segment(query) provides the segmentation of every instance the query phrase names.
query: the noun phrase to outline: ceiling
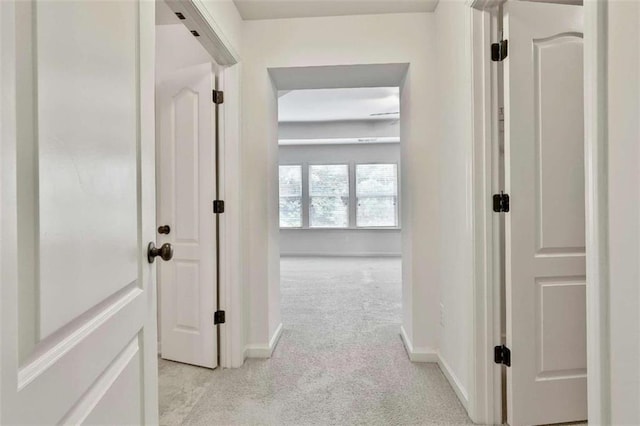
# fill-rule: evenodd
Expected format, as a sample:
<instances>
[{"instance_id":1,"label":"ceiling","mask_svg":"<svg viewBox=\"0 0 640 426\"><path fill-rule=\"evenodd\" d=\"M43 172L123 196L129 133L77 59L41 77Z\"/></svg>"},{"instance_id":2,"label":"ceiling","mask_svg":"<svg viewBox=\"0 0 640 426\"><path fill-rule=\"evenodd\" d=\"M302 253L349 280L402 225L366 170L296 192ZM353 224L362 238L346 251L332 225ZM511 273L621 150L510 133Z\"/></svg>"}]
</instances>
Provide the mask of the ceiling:
<instances>
[{"instance_id":1,"label":"ceiling","mask_svg":"<svg viewBox=\"0 0 640 426\"><path fill-rule=\"evenodd\" d=\"M244 20L274 19L287 18L331 16L360 15L375 14L400 13L433 12L437 6L438 0L234 0L240 14Z\"/></svg>"},{"instance_id":2,"label":"ceiling","mask_svg":"<svg viewBox=\"0 0 640 426\"><path fill-rule=\"evenodd\" d=\"M395 87L378 87L376 88L320 89L283 91L279 92L278 109L278 118L280 122L342 121L347 120L386 120L399 118L399 89Z\"/></svg>"},{"instance_id":3,"label":"ceiling","mask_svg":"<svg viewBox=\"0 0 640 426\"><path fill-rule=\"evenodd\" d=\"M402 85L408 69L409 63L392 63L388 64L365 64L297 67L269 68L269 73L275 86L279 90L328 89L344 88L383 87L397 87Z\"/></svg>"}]
</instances>

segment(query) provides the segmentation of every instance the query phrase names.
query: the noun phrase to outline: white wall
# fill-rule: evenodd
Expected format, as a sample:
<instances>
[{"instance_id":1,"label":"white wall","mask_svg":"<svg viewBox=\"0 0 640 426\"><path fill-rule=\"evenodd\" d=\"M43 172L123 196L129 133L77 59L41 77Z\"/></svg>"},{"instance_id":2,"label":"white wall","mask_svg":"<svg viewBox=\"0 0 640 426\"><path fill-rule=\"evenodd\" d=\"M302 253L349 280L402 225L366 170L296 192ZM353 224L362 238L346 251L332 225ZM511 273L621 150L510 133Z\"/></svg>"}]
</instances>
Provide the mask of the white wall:
<instances>
[{"instance_id":1,"label":"white wall","mask_svg":"<svg viewBox=\"0 0 640 426\"><path fill-rule=\"evenodd\" d=\"M353 207L350 212L350 229L320 229L316 228L292 229L280 229L280 252L282 256L309 255L332 256L365 256L370 255L401 256L401 229L356 229L355 224L355 212ZM374 144L302 145L284 145L279 147L279 164L296 164L303 165L303 170L309 164L332 164L337 163L350 164L352 177L354 172L353 168L355 163L396 163L400 173L400 144L396 143ZM343 131L339 131L332 126L325 126L323 130L334 131L339 135L345 137L345 131L353 131L352 126L342 127ZM295 139L311 133L303 130L306 126L299 126L300 133L295 133ZM317 137L327 137L327 132L319 132ZM354 137L363 137L363 133L353 132ZM352 200L355 183L351 182ZM279 128L282 135L282 128L284 123L280 123ZM309 126L313 129L324 126ZM379 136L377 132L370 136Z\"/></svg>"},{"instance_id":2,"label":"white wall","mask_svg":"<svg viewBox=\"0 0 640 426\"><path fill-rule=\"evenodd\" d=\"M394 120L356 120L313 122L280 122L278 127L279 139L307 139L340 138L394 137L400 136L400 119Z\"/></svg>"},{"instance_id":3,"label":"white wall","mask_svg":"<svg viewBox=\"0 0 640 426\"><path fill-rule=\"evenodd\" d=\"M609 1L608 6L608 82L609 86L608 137L608 176L609 260L610 346L608 351L610 364L611 410L611 424L640 424L640 209L640 3L629 1Z\"/></svg>"},{"instance_id":4,"label":"white wall","mask_svg":"<svg viewBox=\"0 0 640 426\"><path fill-rule=\"evenodd\" d=\"M401 231L393 229L382 229L378 230L364 229L281 229L280 236L281 256L390 256L397 257L401 256Z\"/></svg>"},{"instance_id":5,"label":"white wall","mask_svg":"<svg viewBox=\"0 0 640 426\"><path fill-rule=\"evenodd\" d=\"M160 82L179 69L201 64L206 63L215 63L212 58L185 26L180 23L179 24L161 25L156 25L156 83Z\"/></svg>"},{"instance_id":6,"label":"white wall","mask_svg":"<svg viewBox=\"0 0 640 426\"><path fill-rule=\"evenodd\" d=\"M471 185L472 159L471 57L469 42L470 20L470 8L461 2L440 2L435 12L438 44L439 98L439 159L446 167L440 167L440 180L442 187L439 200L440 206L446 206L446 214L441 215L439 244L440 272L440 301L443 311L440 325L439 354L442 364L452 378L464 403L472 381L470 368L473 339L473 289L472 276L473 266Z\"/></svg>"},{"instance_id":7,"label":"white wall","mask_svg":"<svg viewBox=\"0 0 640 426\"><path fill-rule=\"evenodd\" d=\"M437 143L435 135L437 99L435 93L435 28L433 15L427 13L253 21L244 23L243 56L243 190L245 194L245 276L247 303L247 336L249 345L266 345L280 323L279 300L279 267L277 153L277 94L268 72L269 67L300 67L336 65L410 63L409 70L401 91L401 110L406 123L402 129L403 240L403 326L415 350L432 354L437 343L437 276L438 214L438 176Z\"/></svg>"}]
</instances>

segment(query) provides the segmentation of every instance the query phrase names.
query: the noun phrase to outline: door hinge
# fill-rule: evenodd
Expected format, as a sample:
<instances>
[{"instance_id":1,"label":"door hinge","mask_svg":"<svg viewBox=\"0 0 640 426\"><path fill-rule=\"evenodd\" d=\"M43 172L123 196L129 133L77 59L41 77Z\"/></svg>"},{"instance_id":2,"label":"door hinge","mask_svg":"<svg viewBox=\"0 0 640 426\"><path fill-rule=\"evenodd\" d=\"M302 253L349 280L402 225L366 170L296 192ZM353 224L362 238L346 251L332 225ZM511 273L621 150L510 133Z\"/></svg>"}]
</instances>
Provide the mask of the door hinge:
<instances>
[{"instance_id":1,"label":"door hinge","mask_svg":"<svg viewBox=\"0 0 640 426\"><path fill-rule=\"evenodd\" d=\"M223 200L214 200L213 203L213 211L215 214L219 214L224 213L225 209L225 205Z\"/></svg>"},{"instance_id":2,"label":"door hinge","mask_svg":"<svg viewBox=\"0 0 640 426\"><path fill-rule=\"evenodd\" d=\"M214 314L214 325L223 324L226 322L225 317L225 311L216 311Z\"/></svg>"},{"instance_id":3,"label":"door hinge","mask_svg":"<svg viewBox=\"0 0 640 426\"><path fill-rule=\"evenodd\" d=\"M509 195L501 191L501 194L493 194L493 212L510 212L510 200Z\"/></svg>"},{"instance_id":4,"label":"door hinge","mask_svg":"<svg viewBox=\"0 0 640 426\"><path fill-rule=\"evenodd\" d=\"M507 58L508 54L508 40L502 40L497 43L491 44L491 60L495 62L500 62Z\"/></svg>"},{"instance_id":5,"label":"door hinge","mask_svg":"<svg viewBox=\"0 0 640 426\"><path fill-rule=\"evenodd\" d=\"M510 367L511 365L511 353L509 348L504 345L494 346L494 362L497 364L501 364Z\"/></svg>"},{"instance_id":6,"label":"door hinge","mask_svg":"<svg viewBox=\"0 0 640 426\"><path fill-rule=\"evenodd\" d=\"M214 104L223 104L224 100L224 95L223 91L212 90L212 99Z\"/></svg>"}]
</instances>

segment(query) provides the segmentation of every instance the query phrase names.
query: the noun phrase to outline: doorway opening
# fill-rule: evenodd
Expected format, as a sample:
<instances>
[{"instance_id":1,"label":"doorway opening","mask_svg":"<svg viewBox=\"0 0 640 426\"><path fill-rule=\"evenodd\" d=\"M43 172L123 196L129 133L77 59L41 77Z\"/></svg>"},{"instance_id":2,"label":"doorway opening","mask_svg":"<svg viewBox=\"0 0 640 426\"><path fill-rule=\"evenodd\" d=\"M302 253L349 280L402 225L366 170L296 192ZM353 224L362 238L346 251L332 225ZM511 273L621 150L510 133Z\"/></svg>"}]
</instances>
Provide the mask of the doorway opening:
<instances>
[{"instance_id":1,"label":"doorway opening","mask_svg":"<svg viewBox=\"0 0 640 426\"><path fill-rule=\"evenodd\" d=\"M377 346L379 350L402 346L398 334L402 320L401 222L400 179L401 166L400 107L400 92L398 87L357 87L346 88L287 90L278 92L278 134L280 278L282 321L287 347L301 346L297 350L303 351L315 340L311 347L326 346L336 351Z\"/></svg>"},{"instance_id":2,"label":"doorway opening","mask_svg":"<svg viewBox=\"0 0 640 426\"><path fill-rule=\"evenodd\" d=\"M217 325L221 320L217 313L220 309L220 258L220 217L213 209L215 200L220 199L220 98L218 89L222 69L198 40L201 35L197 30L190 30L182 21L186 19L183 13L173 10L162 0L156 7L156 154L157 245L173 247L173 256L166 262L160 261L157 269L158 303L159 400L161 424L181 423L179 407L189 406L196 401L185 400L184 395L196 395L204 381L211 378L212 370L220 366L220 331Z\"/></svg>"}]
</instances>

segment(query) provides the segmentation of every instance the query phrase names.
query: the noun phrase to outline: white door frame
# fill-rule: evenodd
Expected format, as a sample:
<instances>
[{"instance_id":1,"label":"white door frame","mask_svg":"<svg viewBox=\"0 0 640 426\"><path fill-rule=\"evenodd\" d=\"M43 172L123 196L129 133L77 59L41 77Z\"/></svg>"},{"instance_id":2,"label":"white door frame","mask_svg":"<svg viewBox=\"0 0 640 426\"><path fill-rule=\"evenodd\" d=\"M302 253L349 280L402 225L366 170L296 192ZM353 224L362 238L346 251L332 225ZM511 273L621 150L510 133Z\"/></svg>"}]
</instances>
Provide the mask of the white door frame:
<instances>
[{"instance_id":1,"label":"white door frame","mask_svg":"<svg viewBox=\"0 0 640 426\"><path fill-rule=\"evenodd\" d=\"M589 424L611 424L611 402L609 362L609 303L608 202L607 117L608 113L607 72L607 13L608 5L606 1L587 0L584 4L585 115L586 251L587 289L587 366L588 388L588 414Z\"/></svg>"},{"instance_id":2,"label":"white door frame","mask_svg":"<svg viewBox=\"0 0 640 426\"><path fill-rule=\"evenodd\" d=\"M474 251L474 330L473 353L470 359L473 383L469 399L469 416L476 423L497 424L502 423L502 395L500 367L493 363L492 348L500 343L500 305L499 290L496 285L499 269L497 220L491 211L491 196L498 190L496 177L498 108L496 102L497 84L496 72L490 61L490 43L497 41L497 31L490 25L495 19L495 9L506 0L467 0L467 6L472 9L470 27L472 60L473 138L473 170L472 191ZM592 424L610 424L610 385L608 350L608 274L607 171L607 110L606 57L607 35L606 28L607 2L599 0L584 0L585 78L585 146L587 290L588 416Z\"/></svg>"},{"instance_id":3,"label":"white door frame","mask_svg":"<svg viewBox=\"0 0 640 426\"><path fill-rule=\"evenodd\" d=\"M500 278L499 233L499 218L492 211L492 194L499 192L498 183L498 106L496 65L490 61L490 43L497 41L497 9L505 0L468 0L467 5L470 9L469 31L471 51L472 99L473 130L472 143L473 154L472 161L473 176L472 183L472 230L474 251L473 280L473 347L470 359L472 375L472 391L469 396L469 416L475 423L502 424L502 386L501 367L493 362L493 347L501 343L500 315L501 311L500 288L496 284Z\"/></svg>"},{"instance_id":4,"label":"white door frame","mask_svg":"<svg viewBox=\"0 0 640 426\"><path fill-rule=\"evenodd\" d=\"M220 327L220 368L238 368L244 363L244 353L241 288L241 259L240 236L241 229L240 216L241 212L240 183L240 57L213 18L204 6L201 0L191 0L185 1L167 0L168 6L175 12L180 12L186 17L181 22L191 31L197 31L199 35L197 39L221 68L217 89L225 92L224 101L220 108L219 129L220 140L219 145L220 163L219 174L220 198L225 200L225 213L220 216L220 264L219 299L220 309L226 311L226 323Z\"/></svg>"}]
</instances>

